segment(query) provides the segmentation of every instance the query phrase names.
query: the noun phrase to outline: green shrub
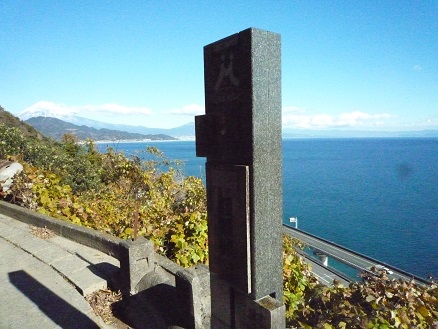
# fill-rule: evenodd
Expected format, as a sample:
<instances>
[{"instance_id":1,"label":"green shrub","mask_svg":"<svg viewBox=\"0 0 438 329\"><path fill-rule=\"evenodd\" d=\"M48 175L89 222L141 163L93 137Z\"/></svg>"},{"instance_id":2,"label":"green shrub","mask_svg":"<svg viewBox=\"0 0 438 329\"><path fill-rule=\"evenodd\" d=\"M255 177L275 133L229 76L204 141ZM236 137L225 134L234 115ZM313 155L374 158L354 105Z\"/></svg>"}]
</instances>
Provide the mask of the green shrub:
<instances>
[{"instance_id":1,"label":"green shrub","mask_svg":"<svg viewBox=\"0 0 438 329\"><path fill-rule=\"evenodd\" d=\"M102 154L97 151L92 140L81 145L71 136L66 136L61 143L40 141L23 137L19 130L0 125L0 157L9 157L22 163L24 167L23 172L14 178L14 183L6 195L0 195L7 200L48 215L128 239L145 236L154 242L157 251L185 267L201 262L208 264L208 249L206 191L200 178L184 177L179 163L168 159L156 148L147 148L147 161L142 161L137 155L130 159L110 148ZM300 241L283 237L283 283L287 325L300 328L438 328L438 288L435 283L425 287L412 282L390 280L382 273L376 276L367 276L363 282L354 282L348 288L336 283L332 288L320 285L298 252L303 246Z\"/></svg>"},{"instance_id":2,"label":"green shrub","mask_svg":"<svg viewBox=\"0 0 438 329\"><path fill-rule=\"evenodd\" d=\"M183 177L179 162L169 160L156 148L146 149L147 161L141 161L137 155L130 159L109 147L104 154L97 152L93 142L88 140L84 145L79 145L73 136L66 135L61 143L46 145L32 141L18 138L19 144L14 148L9 147L7 151L11 154L16 154L20 151L20 160L24 165L24 171L16 180L13 188L8 195L14 202L48 215L105 232L126 239L134 239L141 235L148 237L155 243L157 251L184 266L190 266L199 262L208 263L208 258L205 189L200 179L193 177ZM16 131L12 131L10 138L20 136Z\"/></svg>"},{"instance_id":3,"label":"green shrub","mask_svg":"<svg viewBox=\"0 0 438 329\"><path fill-rule=\"evenodd\" d=\"M84 145L78 144L75 138L70 135L66 135L62 143L50 140L46 140L42 141L34 138L27 138L23 136L19 129L0 125L0 158L5 158L9 156L14 156L19 161L24 161L31 165L40 169L52 172L59 176L62 184L70 186L75 193L97 188L100 182L99 171L99 166L97 152L92 142L88 142Z\"/></svg>"},{"instance_id":4,"label":"green shrub","mask_svg":"<svg viewBox=\"0 0 438 329\"><path fill-rule=\"evenodd\" d=\"M26 145L26 140L18 128L8 127L0 123L0 159L4 159L9 156L18 155L23 153Z\"/></svg>"},{"instance_id":5,"label":"green shrub","mask_svg":"<svg viewBox=\"0 0 438 329\"><path fill-rule=\"evenodd\" d=\"M300 328L400 328L404 329L417 328L433 328L438 326L438 286L434 283L427 286L417 284L413 281L389 280L385 273L381 272L374 275L365 275L364 280L360 282L353 282L347 288L336 282L332 287L320 285L309 271L309 266L305 264L297 252L302 246L301 242L284 237L284 266L284 300L286 307L286 318L288 326Z\"/></svg>"}]
</instances>

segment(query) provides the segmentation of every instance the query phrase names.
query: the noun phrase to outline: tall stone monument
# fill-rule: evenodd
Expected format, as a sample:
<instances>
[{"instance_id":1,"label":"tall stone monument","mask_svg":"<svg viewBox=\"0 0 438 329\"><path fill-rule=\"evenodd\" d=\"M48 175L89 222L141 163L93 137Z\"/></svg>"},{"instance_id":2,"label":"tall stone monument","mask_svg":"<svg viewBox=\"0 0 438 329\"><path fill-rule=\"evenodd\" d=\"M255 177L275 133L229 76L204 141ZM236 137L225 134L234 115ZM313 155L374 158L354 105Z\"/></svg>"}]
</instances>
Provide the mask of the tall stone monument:
<instances>
[{"instance_id":1,"label":"tall stone monument","mask_svg":"<svg viewBox=\"0 0 438 329\"><path fill-rule=\"evenodd\" d=\"M207 157L206 170L211 283L212 328L285 328L284 307L282 300L282 189L281 112L281 70L280 35L258 29L250 28L208 45L204 47L205 115L196 117L196 144L197 156Z\"/></svg>"}]
</instances>

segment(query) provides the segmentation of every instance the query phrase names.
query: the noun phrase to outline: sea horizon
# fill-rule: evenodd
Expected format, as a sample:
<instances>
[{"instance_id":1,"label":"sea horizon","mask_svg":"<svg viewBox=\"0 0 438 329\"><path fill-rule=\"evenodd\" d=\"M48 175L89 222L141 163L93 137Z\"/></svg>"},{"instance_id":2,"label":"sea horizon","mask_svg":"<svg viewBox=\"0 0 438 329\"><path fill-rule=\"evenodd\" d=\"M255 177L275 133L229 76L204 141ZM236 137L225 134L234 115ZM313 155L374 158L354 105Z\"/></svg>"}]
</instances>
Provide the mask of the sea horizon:
<instances>
[{"instance_id":1,"label":"sea horizon","mask_svg":"<svg viewBox=\"0 0 438 329\"><path fill-rule=\"evenodd\" d=\"M438 138L416 137L371 137L367 138L283 138L283 223L287 225L290 217L298 217L300 229L416 275L425 278L429 276L438 277L438 243L437 239L438 207ZM157 146L169 159L183 160L185 173L205 179L205 158L196 158L195 141L152 141L143 143L117 143L117 150L131 155L150 146Z\"/></svg>"}]
</instances>

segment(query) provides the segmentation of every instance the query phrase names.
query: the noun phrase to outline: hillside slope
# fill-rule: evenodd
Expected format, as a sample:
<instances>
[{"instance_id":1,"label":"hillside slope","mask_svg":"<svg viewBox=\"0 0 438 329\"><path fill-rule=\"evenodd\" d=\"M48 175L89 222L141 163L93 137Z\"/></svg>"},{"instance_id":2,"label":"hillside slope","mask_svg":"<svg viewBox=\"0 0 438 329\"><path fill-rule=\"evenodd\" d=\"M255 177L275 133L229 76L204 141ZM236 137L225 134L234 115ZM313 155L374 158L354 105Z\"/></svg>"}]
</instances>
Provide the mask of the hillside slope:
<instances>
[{"instance_id":1,"label":"hillside slope","mask_svg":"<svg viewBox=\"0 0 438 329\"><path fill-rule=\"evenodd\" d=\"M56 118L46 117L34 117L24 121L26 122L47 136L57 140L61 140L62 136L67 133L73 134L80 140L92 139L96 141L107 140L176 140L176 138L163 134L147 134L131 133L123 131L113 130L103 128L99 129L94 128L83 125L79 126Z\"/></svg>"},{"instance_id":2,"label":"hillside slope","mask_svg":"<svg viewBox=\"0 0 438 329\"><path fill-rule=\"evenodd\" d=\"M45 139L46 137L45 136L30 125L22 121L10 113L6 111L3 107L0 106L0 125L2 124L9 127L15 127L19 129L25 137L35 138L41 140Z\"/></svg>"}]
</instances>

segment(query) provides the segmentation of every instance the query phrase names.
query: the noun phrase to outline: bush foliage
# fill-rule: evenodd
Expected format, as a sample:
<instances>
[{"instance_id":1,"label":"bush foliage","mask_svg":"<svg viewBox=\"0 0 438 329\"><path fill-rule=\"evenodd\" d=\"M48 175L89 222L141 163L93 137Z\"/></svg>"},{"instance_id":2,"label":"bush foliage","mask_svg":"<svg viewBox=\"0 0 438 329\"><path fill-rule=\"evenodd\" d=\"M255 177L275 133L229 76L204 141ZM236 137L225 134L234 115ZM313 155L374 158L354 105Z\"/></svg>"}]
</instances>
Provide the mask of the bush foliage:
<instances>
[{"instance_id":1,"label":"bush foliage","mask_svg":"<svg viewBox=\"0 0 438 329\"><path fill-rule=\"evenodd\" d=\"M23 163L24 171L14 177L14 184L7 194L0 193L1 198L50 216L102 231L126 239L134 239L140 236L145 236L154 242L157 251L185 267L200 263L208 264L208 250L206 192L201 179L194 177L184 177L179 162L168 160L156 147L145 150L148 160L141 160L139 156L128 157L110 147L103 153L98 152L93 142L88 140L85 144L78 144L74 136L66 135L61 142L34 139L23 136L19 130L0 124L0 158L8 158ZM335 282L332 288L320 285L298 252L303 246L301 242L284 236L283 241L283 281L287 323L291 328L438 328L438 286L434 283L428 286L422 286L412 282L389 280L384 273L366 276L362 282L354 282L347 288Z\"/></svg>"},{"instance_id":2,"label":"bush foliage","mask_svg":"<svg viewBox=\"0 0 438 329\"><path fill-rule=\"evenodd\" d=\"M310 271L309 266L303 261L298 252L303 246L300 241L284 237L283 271L284 275L284 300L287 307L286 317L288 325L297 328L321 328L325 329L336 328L400 328L404 329L419 328L438 328L438 286L435 282L426 286L418 284L413 281L406 282L401 280L389 279L384 271L378 271L374 274L364 273L362 282L352 282L347 288L336 282L332 287L324 286L318 283Z\"/></svg>"},{"instance_id":3,"label":"bush foliage","mask_svg":"<svg viewBox=\"0 0 438 329\"><path fill-rule=\"evenodd\" d=\"M188 267L199 262L208 263L206 211L206 193L201 179L194 177L183 177L180 163L167 159L156 147L145 150L150 160L143 161L137 156L130 158L108 147L105 153L98 152L93 142L88 140L85 144L79 144L73 135L65 135L61 143L50 141L44 143L24 137L18 129L0 125L0 157L7 158L21 162L25 169L15 179L14 185L5 197L10 201L53 217L70 221L76 224L103 231L118 237L129 239L145 236L155 243L157 251L165 255L179 264Z\"/></svg>"}]
</instances>

